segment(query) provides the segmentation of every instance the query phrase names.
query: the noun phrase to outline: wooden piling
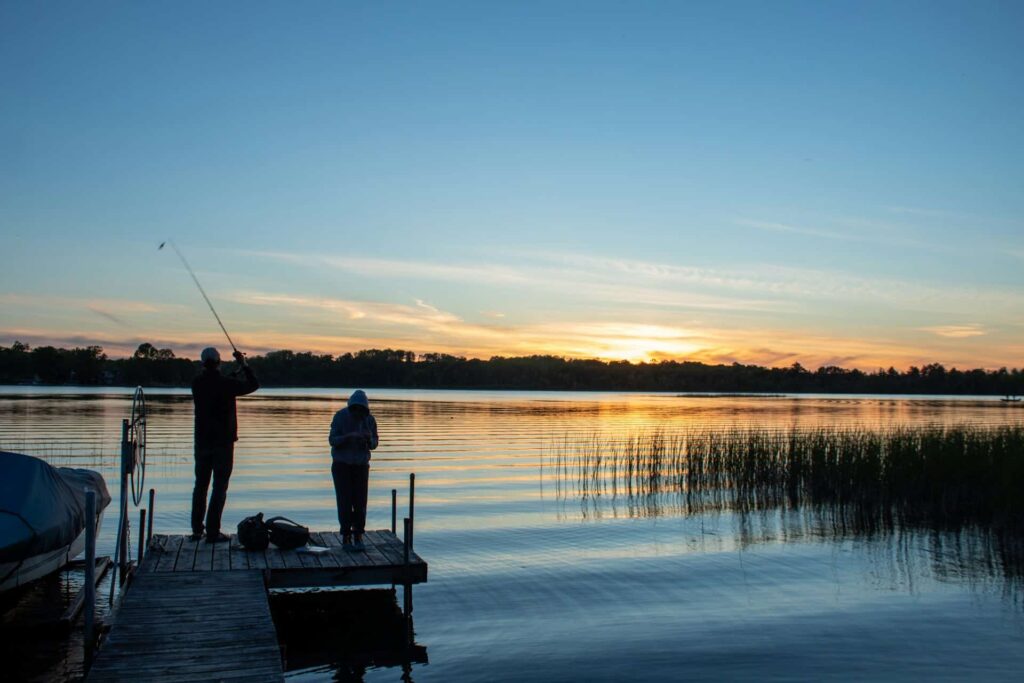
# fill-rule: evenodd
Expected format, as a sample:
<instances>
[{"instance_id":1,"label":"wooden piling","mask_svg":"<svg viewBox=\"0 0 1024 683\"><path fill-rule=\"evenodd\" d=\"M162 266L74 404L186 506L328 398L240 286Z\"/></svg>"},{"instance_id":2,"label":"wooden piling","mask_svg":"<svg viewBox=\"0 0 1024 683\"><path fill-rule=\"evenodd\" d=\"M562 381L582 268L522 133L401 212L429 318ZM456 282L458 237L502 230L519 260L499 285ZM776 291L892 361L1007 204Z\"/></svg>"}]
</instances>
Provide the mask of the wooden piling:
<instances>
[{"instance_id":1,"label":"wooden piling","mask_svg":"<svg viewBox=\"0 0 1024 683\"><path fill-rule=\"evenodd\" d=\"M146 545L145 542L145 535L143 531L146 527L147 510L143 507L140 511L140 519L138 537L138 544L137 565L141 565L144 557Z\"/></svg>"},{"instance_id":2,"label":"wooden piling","mask_svg":"<svg viewBox=\"0 0 1024 683\"><path fill-rule=\"evenodd\" d=\"M409 526L405 536L407 536L410 549L413 547L414 520L415 479L415 473L410 473L409 515Z\"/></svg>"},{"instance_id":3,"label":"wooden piling","mask_svg":"<svg viewBox=\"0 0 1024 683\"><path fill-rule=\"evenodd\" d=\"M411 539L410 537L411 521L409 517L403 519L404 532L403 557L403 564L407 570L410 561Z\"/></svg>"},{"instance_id":4,"label":"wooden piling","mask_svg":"<svg viewBox=\"0 0 1024 683\"><path fill-rule=\"evenodd\" d=\"M87 666L91 663L92 649L95 639L94 629L95 621L95 563L96 541L96 492L89 488L86 492L86 549L86 555L84 595L84 639L83 643L84 651L84 658Z\"/></svg>"},{"instance_id":5,"label":"wooden piling","mask_svg":"<svg viewBox=\"0 0 1024 683\"><path fill-rule=\"evenodd\" d=\"M151 488L149 491L149 517L146 536L146 546L148 547L151 542L152 537L153 523L155 512L155 489Z\"/></svg>"},{"instance_id":6,"label":"wooden piling","mask_svg":"<svg viewBox=\"0 0 1024 683\"><path fill-rule=\"evenodd\" d=\"M391 493L391 531L393 534L396 533L397 508L397 490L392 488Z\"/></svg>"},{"instance_id":7,"label":"wooden piling","mask_svg":"<svg viewBox=\"0 0 1024 683\"><path fill-rule=\"evenodd\" d=\"M131 465L130 445L128 440L129 426L129 421L125 418L122 423L121 470L119 517L118 559L119 579L122 584L127 571L128 555L127 540L129 523L127 509L128 481Z\"/></svg>"},{"instance_id":8,"label":"wooden piling","mask_svg":"<svg viewBox=\"0 0 1024 683\"><path fill-rule=\"evenodd\" d=\"M407 619L410 617L412 609L411 594L411 584L409 576L409 571L412 536L412 519L407 517L403 521L404 530L403 559L404 566L403 571L404 580L403 587L403 613Z\"/></svg>"}]
</instances>

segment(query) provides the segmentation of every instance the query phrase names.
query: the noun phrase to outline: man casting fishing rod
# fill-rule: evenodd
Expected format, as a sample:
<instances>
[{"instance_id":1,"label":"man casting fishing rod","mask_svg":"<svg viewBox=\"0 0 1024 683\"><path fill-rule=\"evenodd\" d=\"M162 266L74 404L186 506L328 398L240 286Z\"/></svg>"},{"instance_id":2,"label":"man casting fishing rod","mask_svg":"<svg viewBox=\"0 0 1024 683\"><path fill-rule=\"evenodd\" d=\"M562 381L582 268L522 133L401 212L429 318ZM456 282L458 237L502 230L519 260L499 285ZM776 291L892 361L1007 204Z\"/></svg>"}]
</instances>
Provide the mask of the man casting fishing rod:
<instances>
[{"instance_id":1,"label":"man casting fishing rod","mask_svg":"<svg viewBox=\"0 0 1024 683\"><path fill-rule=\"evenodd\" d=\"M195 480L191 512L192 540L199 540L205 534L207 543L229 542L229 537L220 531L221 519L226 500L228 484L232 471L234 443L238 439L237 428L236 398L256 391L260 385L243 355L236 347L196 275L182 253L171 240L159 244L159 251L169 244L189 273L232 348L234 356L244 374L243 380L223 376L220 371L220 354L216 348L208 347L201 351L202 373L193 380L192 389L195 412L194 436ZM212 475L213 487L207 508L207 495Z\"/></svg>"},{"instance_id":2,"label":"man casting fishing rod","mask_svg":"<svg viewBox=\"0 0 1024 683\"><path fill-rule=\"evenodd\" d=\"M244 374L244 380L223 376L220 371L220 355L216 348L208 347L201 352L203 371L193 380L192 391L195 408L195 422L194 431L195 483L192 502L191 522L194 540L199 540L204 534L204 514L206 543L228 542L229 537L220 532L221 519L226 500L228 484L232 471L234 443L237 439L236 397L252 393L260 387L242 352L235 350L233 354ZM207 493L212 474L213 487L207 510Z\"/></svg>"}]
</instances>

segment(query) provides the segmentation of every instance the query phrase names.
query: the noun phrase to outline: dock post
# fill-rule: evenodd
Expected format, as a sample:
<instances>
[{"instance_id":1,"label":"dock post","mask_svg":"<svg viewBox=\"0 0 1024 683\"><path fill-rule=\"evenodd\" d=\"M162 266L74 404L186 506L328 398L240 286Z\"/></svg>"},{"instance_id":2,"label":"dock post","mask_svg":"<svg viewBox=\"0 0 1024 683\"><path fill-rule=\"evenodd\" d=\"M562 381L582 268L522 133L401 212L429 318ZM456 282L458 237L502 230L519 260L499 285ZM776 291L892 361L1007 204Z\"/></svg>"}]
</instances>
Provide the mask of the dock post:
<instances>
[{"instance_id":1,"label":"dock post","mask_svg":"<svg viewBox=\"0 0 1024 683\"><path fill-rule=\"evenodd\" d=\"M403 613L407 619L411 616L412 608L412 587L409 579L410 573L410 563L412 520L408 517L403 520L404 529L403 568Z\"/></svg>"},{"instance_id":2,"label":"dock post","mask_svg":"<svg viewBox=\"0 0 1024 683\"><path fill-rule=\"evenodd\" d=\"M85 542L86 546L84 595L83 636L84 660L87 668L91 662L92 649L94 641L95 603L95 594L96 510L96 494L94 490L86 489L86 515Z\"/></svg>"},{"instance_id":3,"label":"dock post","mask_svg":"<svg viewBox=\"0 0 1024 683\"><path fill-rule=\"evenodd\" d=\"M414 522L414 509L415 487L415 473L410 473L409 516L409 526L406 532L410 549L413 547Z\"/></svg>"},{"instance_id":4,"label":"dock post","mask_svg":"<svg viewBox=\"0 0 1024 683\"><path fill-rule=\"evenodd\" d=\"M128 532L128 517L127 508L128 480L131 464L128 439L129 421L124 418L122 425L121 468L119 529L118 548L119 581L123 584L127 569L127 561L128 550L127 546Z\"/></svg>"},{"instance_id":5,"label":"dock post","mask_svg":"<svg viewBox=\"0 0 1024 683\"><path fill-rule=\"evenodd\" d=\"M397 528L396 529L397 512L397 490L392 488L391 493L391 500L392 504L391 511L391 532L395 535Z\"/></svg>"},{"instance_id":6,"label":"dock post","mask_svg":"<svg viewBox=\"0 0 1024 683\"><path fill-rule=\"evenodd\" d=\"M146 527L147 510L143 507L140 511L140 519L138 537L137 571L141 566L146 549L145 536L143 531Z\"/></svg>"},{"instance_id":7,"label":"dock post","mask_svg":"<svg viewBox=\"0 0 1024 683\"><path fill-rule=\"evenodd\" d=\"M155 489L152 487L149 491L149 514L147 531L146 536L146 547L148 548L151 542L153 526L153 521L155 513L154 503L155 505Z\"/></svg>"}]
</instances>

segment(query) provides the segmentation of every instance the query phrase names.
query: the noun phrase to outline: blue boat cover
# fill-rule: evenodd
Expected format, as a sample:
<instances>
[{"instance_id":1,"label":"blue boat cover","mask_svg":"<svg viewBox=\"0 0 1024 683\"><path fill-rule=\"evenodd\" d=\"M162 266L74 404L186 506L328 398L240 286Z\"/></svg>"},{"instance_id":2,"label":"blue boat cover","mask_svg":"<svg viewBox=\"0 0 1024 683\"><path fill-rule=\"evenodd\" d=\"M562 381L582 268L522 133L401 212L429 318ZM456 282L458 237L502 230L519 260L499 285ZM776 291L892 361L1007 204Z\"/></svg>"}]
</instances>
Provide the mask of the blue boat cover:
<instances>
[{"instance_id":1,"label":"blue boat cover","mask_svg":"<svg viewBox=\"0 0 1024 683\"><path fill-rule=\"evenodd\" d=\"M72 543L85 527L85 489L90 488L97 492L97 514L106 507L111 499L102 476L91 470L53 467L37 457L0 451L0 563L18 562L38 554L59 549Z\"/></svg>"}]
</instances>

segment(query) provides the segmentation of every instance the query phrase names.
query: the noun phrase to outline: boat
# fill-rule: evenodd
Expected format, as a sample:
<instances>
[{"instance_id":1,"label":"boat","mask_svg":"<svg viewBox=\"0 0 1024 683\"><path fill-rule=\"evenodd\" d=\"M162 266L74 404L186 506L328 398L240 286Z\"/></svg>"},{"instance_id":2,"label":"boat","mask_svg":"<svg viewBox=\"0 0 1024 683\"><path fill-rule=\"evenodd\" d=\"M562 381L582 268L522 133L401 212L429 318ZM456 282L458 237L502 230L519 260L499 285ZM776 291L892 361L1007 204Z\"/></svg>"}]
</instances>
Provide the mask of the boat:
<instances>
[{"instance_id":1,"label":"boat","mask_svg":"<svg viewBox=\"0 0 1024 683\"><path fill-rule=\"evenodd\" d=\"M1012 402L1014 403L1021 402L1022 398L1018 396L1008 395L1006 397L999 399L1003 402Z\"/></svg>"},{"instance_id":2,"label":"boat","mask_svg":"<svg viewBox=\"0 0 1024 683\"><path fill-rule=\"evenodd\" d=\"M25 585L59 570L84 550L86 523L93 524L98 534L104 511L111 500L104 478L93 470L51 466L37 457L15 453L0 451L0 594ZM96 520L86 520L86 488L96 492Z\"/></svg>"}]
</instances>

